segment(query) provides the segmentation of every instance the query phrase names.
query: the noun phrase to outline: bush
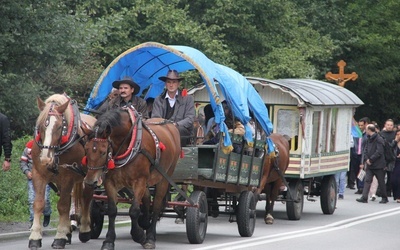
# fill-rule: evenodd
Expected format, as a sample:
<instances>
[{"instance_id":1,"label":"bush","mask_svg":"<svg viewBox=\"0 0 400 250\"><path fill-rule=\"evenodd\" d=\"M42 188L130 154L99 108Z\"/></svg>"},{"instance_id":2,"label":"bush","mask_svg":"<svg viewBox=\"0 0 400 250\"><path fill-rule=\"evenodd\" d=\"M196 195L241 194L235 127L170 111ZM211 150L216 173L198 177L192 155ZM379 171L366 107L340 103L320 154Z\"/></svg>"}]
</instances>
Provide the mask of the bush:
<instances>
[{"instance_id":1,"label":"bush","mask_svg":"<svg viewBox=\"0 0 400 250\"><path fill-rule=\"evenodd\" d=\"M28 198L27 191L27 183L25 175L21 172L19 163L21 155L25 147L26 142L33 138L30 136L25 136L13 141L13 146L11 168L8 172L1 171L0 180L0 222L8 222L13 221L20 222L29 220ZM53 192L51 192L51 199L53 214L52 212L52 217L58 215L56 203L58 200L58 196Z\"/></svg>"}]
</instances>

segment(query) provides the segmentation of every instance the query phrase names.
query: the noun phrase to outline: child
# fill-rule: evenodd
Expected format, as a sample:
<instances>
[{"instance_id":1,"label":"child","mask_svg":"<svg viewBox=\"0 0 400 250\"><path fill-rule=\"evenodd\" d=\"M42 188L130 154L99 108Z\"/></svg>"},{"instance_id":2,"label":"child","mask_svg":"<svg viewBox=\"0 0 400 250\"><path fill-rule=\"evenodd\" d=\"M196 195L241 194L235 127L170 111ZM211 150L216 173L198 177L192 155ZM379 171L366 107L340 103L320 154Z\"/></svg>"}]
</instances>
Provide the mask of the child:
<instances>
[{"instance_id":1,"label":"child","mask_svg":"<svg viewBox=\"0 0 400 250\"><path fill-rule=\"evenodd\" d=\"M33 204L35 197L35 192L33 187L32 178L32 168L33 164L31 155L31 151L34 141L30 140L27 144L20 159L20 168L22 172L26 175L28 181L27 185L28 189L28 197L30 217L29 219L30 223L30 229L32 226L34 214L33 209ZM43 227L48 227L50 220L50 216L52 212L51 208L50 197L50 186L46 184L45 201L45 207L43 213L44 216Z\"/></svg>"}]
</instances>

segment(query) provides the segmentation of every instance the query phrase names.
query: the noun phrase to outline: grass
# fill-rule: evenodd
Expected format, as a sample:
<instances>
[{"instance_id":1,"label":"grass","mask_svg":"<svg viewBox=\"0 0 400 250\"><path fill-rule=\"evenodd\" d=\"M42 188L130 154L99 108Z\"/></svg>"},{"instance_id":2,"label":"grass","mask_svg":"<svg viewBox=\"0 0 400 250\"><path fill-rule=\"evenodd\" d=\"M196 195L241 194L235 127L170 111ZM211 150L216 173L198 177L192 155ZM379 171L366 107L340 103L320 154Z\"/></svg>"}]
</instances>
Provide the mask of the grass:
<instances>
[{"instance_id":1,"label":"grass","mask_svg":"<svg viewBox=\"0 0 400 250\"><path fill-rule=\"evenodd\" d=\"M20 169L20 158L25 146L26 142L33 138L31 136L25 136L16 140L12 141L13 145L11 168L9 171L5 172L1 170L0 173L0 222L23 222L29 220L28 198L27 191L27 179ZM51 195L52 212L53 210L52 216L58 216L58 213L56 204L58 200L58 196L52 191ZM1 158L1 163L4 161Z\"/></svg>"}]
</instances>

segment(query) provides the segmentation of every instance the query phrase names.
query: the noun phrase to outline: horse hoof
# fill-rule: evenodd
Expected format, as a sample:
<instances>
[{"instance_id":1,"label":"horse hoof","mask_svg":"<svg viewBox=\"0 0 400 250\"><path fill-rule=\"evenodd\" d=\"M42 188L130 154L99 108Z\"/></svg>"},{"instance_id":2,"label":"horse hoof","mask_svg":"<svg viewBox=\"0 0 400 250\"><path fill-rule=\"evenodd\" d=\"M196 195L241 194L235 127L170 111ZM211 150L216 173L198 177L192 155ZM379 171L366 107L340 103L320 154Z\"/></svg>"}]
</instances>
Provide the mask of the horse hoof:
<instances>
[{"instance_id":1,"label":"horse hoof","mask_svg":"<svg viewBox=\"0 0 400 250\"><path fill-rule=\"evenodd\" d=\"M91 238L91 233L89 232L80 233L82 232L79 233L79 238L82 243L84 243L88 242Z\"/></svg>"},{"instance_id":2,"label":"horse hoof","mask_svg":"<svg viewBox=\"0 0 400 250\"><path fill-rule=\"evenodd\" d=\"M136 232L132 230L131 229L130 235L131 233L132 240L137 243L142 244L142 245L145 244L146 240L146 236L143 230L137 230Z\"/></svg>"},{"instance_id":3,"label":"horse hoof","mask_svg":"<svg viewBox=\"0 0 400 250\"><path fill-rule=\"evenodd\" d=\"M153 241L149 241L143 244L142 245L144 249L155 249L155 242Z\"/></svg>"},{"instance_id":4,"label":"horse hoof","mask_svg":"<svg viewBox=\"0 0 400 250\"><path fill-rule=\"evenodd\" d=\"M39 240L29 240L29 244L28 246L31 250L35 250L42 247L42 243L41 239L37 239Z\"/></svg>"},{"instance_id":5,"label":"horse hoof","mask_svg":"<svg viewBox=\"0 0 400 250\"><path fill-rule=\"evenodd\" d=\"M64 249L67 241L67 239L55 239L52 244L53 245L51 245L53 249Z\"/></svg>"},{"instance_id":6,"label":"horse hoof","mask_svg":"<svg viewBox=\"0 0 400 250\"><path fill-rule=\"evenodd\" d=\"M70 245L72 241L72 234L70 233L67 234L67 239L66 244L69 244Z\"/></svg>"},{"instance_id":7,"label":"horse hoof","mask_svg":"<svg viewBox=\"0 0 400 250\"><path fill-rule=\"evenodd\" d=\"M271 215L267 215L264 220L266 224L273 224L274 223L274 219Z\"/></svg>"},{"instance_id":8,"label":"horse hoof","mask_svg":"<svg viewBox=\"0 0 400 250\"><path fill-rule=\"evenodd\" d=\"M103 242L103 244L101 250L114 250L114 243L112 242Z\"/></svg>"}]
</instances>

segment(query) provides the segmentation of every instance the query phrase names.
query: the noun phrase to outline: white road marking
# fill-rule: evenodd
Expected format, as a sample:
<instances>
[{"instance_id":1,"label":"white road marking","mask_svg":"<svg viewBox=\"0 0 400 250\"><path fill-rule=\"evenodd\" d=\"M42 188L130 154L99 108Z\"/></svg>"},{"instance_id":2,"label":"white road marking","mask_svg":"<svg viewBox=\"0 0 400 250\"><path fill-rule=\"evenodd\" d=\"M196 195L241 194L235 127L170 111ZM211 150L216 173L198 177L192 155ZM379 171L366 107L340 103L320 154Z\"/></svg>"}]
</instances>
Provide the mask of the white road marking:
<instances>
[{"instance_id":1,"label":"white road marking","mask_svg":"<svg viewBox=\"0 0 400 250\"><path fill-rule=\"evenodd\" d=\"M280 241L312 235L338 230L351 227L363 223L398 214L400 214L400 208L394 208L378 212L360 216L340 221L323 226L302 230L288 232L284 233L276 234L260 237L254 237L250 239L243 240L204 247L196 248L196 250L221 249L241 249L262 245L269 243Z\"/></svg>"}]
</instances>

